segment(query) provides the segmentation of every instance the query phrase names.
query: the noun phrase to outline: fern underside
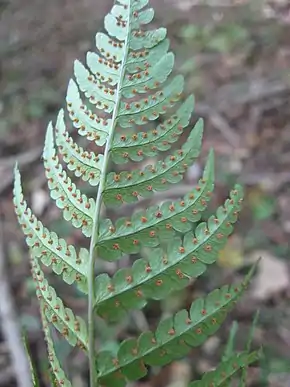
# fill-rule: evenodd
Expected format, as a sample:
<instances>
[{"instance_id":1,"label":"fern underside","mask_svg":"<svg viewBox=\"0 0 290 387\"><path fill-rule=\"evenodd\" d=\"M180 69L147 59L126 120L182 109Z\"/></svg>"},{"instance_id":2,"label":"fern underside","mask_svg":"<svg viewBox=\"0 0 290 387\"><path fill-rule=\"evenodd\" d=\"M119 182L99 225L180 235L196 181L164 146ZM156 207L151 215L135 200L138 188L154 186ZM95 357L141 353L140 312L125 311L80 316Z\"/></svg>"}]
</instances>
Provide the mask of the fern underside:
<instances>
[{"instance_id":1,"label":"fern underside","mask_svg":"<svg viewBox=\"0 0 290 387\"><path fill-rule=\"evenodd\" d=\"M62 212L63 217L90 239L90 247L78 250L43 225L32 212L22 194L21 177L16 165L15 170L14 203L18 220L22 227L31 256L32 273L35 281L53 377L53 385L71 386L55 354L48 326L54 326L72 346L78 346L88 356L90 372L90 386L114 387L125 386L128 381L137 380L147 374L147 366L162 366L187 354L191 348L200 345L219 328L228 313L242 295L252 275L253 270L240 286L225 286L194 302L189 311L184 310L160 322L155 332L144 332L138 338L126 340L120 344L117 352L97 352L95 348L95 319L96 315L111 323L118 322L131 310L143 308L149 300L161 300L174 291L185 288L191 279L199 277L214 263L232 231L241 207L243 192L240 186L235 186L226 202L206 221L201 221L214 189L214 153L209 152L203 175L189 193L179 200L160 203L114 221L101 218L101 209L119 206L125 203L137 203L140 198L152 198L155 191L165 191L173 184L178 184L200 154L203 131L203 120L198 120L188 134L186 143L178 149L172 149L190 123L194 105L194 97L183 98L184 79L181 75L170 77L174 67L174 55L170 50L165 28L147 30L146 26L154 18L154 11L147 7L148 0L118 0L105 18L105 33L96 33L96 53L88 51L85 65L76 60L74 64L74 78L69 81L66 98L67 112L60 110L55 126L49 122L43 154L44 166L51 198ZM88 323L68 309L44 276L40 262L49 267L69 285L75 285L88 296ZM257 353L243 353L222 364L220 369L223 375L212 373L189 386L221 386L239 370L257 359ZM138 255L132 266L118 270L112 277L105 273L95 276L95 264L100 260L117 261L130 254ZM85 150L76 143L67 124L68 119L79 134L102 149L101 154ZM73 181L78 177L97 189L96 198L88 197ZM154 164L132 169L131 164L150 158L154 158ZM166 155L162 160L158 157L163 151ZM129 165L128 170L121 169L122 165Z\"/></svg>"}]
</instances>

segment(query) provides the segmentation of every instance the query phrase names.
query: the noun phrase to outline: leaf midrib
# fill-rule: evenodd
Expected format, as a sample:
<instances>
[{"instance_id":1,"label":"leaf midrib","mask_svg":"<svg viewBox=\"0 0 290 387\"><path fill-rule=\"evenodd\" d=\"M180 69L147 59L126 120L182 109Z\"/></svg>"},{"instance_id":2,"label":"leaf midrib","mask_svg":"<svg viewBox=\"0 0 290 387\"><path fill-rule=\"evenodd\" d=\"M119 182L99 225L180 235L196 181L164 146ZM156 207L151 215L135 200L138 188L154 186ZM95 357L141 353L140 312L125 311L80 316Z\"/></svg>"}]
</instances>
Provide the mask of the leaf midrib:
<instances>
[{"instance_id":1,"label":"leaf midrib","mask_svg":"<svg viewBox=\"0 0 290 387\"><path fill-rule=\"evenodd\" d=\"M118 113L121 102L122 94L121 92L122 84L125 74L126 68L126 63L129 51L129 43L131 27L131 0L128 0L129 11L127 24L128 26L126 38L124 42L124 52L121 64L120 77L120 81L117 85L115 105L112 115L111 128L108 133L107 143L105 147L102 172L100 176L100 181L96 201L95 210L93 218L93 223L92 234L90 242L89 255L88 282L88 324L89 346L89 359L90 383L93 387L97 378L95 371L95 359L96 355L95 350L95 315L94 311L95 301L95 246L97 245L99 238L100 217L103 198L103 194L105 190L107 173L109 163L111 147L113 142L114 134L118 118Z\"/></svg>"}]
</instances>

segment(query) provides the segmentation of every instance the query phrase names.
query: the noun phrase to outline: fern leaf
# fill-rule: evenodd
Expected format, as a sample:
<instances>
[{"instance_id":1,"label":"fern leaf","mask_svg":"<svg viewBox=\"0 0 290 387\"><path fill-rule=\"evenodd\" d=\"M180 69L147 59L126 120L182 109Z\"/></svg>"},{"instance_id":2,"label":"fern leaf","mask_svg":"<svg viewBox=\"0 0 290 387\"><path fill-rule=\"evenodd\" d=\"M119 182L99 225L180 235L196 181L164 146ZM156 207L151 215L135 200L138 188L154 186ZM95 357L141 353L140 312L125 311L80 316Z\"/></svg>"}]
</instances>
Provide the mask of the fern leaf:
<instances>
[{"instance_id":1,"label":"fern leaf","mask_svg":"<svg viewBox=\"0 0 290 387\"><path fill-rule=\"evenodd\" d=\"M63 210L64 220L71 221L73 226L77 228L80 228L85 236L90 237L92 233L93 216L95 207L95 201L83 194L77 189L75 184L70 179L60 163L56 154L54 146L53 133L53 128L51 122L47 129L45 145L43 154L45 170L51 197L55 200L58 207Z\"/></svg>"},{"instance_id":2,"label":"fern leaf","mask_svg":"<svg viewBox=\"0 0 290 387\"><path fill-rule=\"evenodd\" d=\"M166 55L169 48L170 43L168 39L164 39L164 40L150 50L146 50L134 51L129 52L128 57L126 64L126 69L129 73L134 74L137 72L146 70L149 67L153 67L162 57Z\"/></svg>"},{"instance_id":3,"label":"fern leaf","mask_svg":"<svg viewBox=\"0 0 290 387\"><path fill-rule=\"evenodd\" d=\"M244 280L239 286L227 285L213 291L204 299L199 299L193 302L189 311L183 309L173 316L166 319L160 322L155 332L145 332L137 339L128 339L121 343L116 358L108 352L101 352L98 357L98 371L102 386L106 387L115 386L126 386L126 380L137 380L145 376L147 372L146 365L155 366L163 366L176 359L183 357L189 352L191 347L200 346L207 338L215 333L237 301L240 299L252 276L255 268L254 266Z\"/></svg>"},{"instance_id":4,"label":"fern leaf","mask_svg":"<svg viewBox=\"0 0 290 387\"><path fill-rule=\"evenodd\" d=\"M159 151L166 151L171 148L171 144L177 141L183 132L183 129L189 124L190 118L194 108L194 100L193 96L187 97L187 99L174 114L157 126L154 130L146 132L139 132L129 137L124 135L115 135L112 147L112 158L115 163L120 164L126 163L130 159L134 161L142 161L145 156L150 157L156 156Z\"/></svg>"},{"instance_id":5,"label":"fern leaf","mask_svg":"<svg viewBox=\"0 0 290 387\"><path fill-rule=\"evenodd\" d=\"M189 387L205 387L210 386L221 387L230 381L232 377L245 368L259 359L261 355L261 351L254 351L250 353L246 352L239 353L241 354L236 354L231 357L225 362L221 363L216 369L205 374L204 375L201 380L195 381L189 384Z\"/></svg>"},{"instance_id":6,"label":"fern leaf","mask_svg":"<svg viewBox=\"0 0 290 387\"><path fill-rule=\"evenodd\" d=\"M203 129L203 121L199 120L190 135L187 142L183 145L181 149L173 153L173 155L167 157L164 161L160 161L154 166L147 166L143 171L134 170L130 173L124 171L117 175L111 172L107 175L106 184L103 197L104 203L108 206L115 206L125 202L128 203L137 202L139 196L146 197L150 197L154 191L160 191L168 189L168 185L180 182L189 165L198 157L200 151Z\"/></svg>"},{"instance_id":7,"label":"fern leaf","mask_svg":"<svg viewBox=\"0 0 290 387\"><path fill-rule=\"evenodd\" d=\"M50 330L46 316L45 311L45 304L41 301L40 308L42 325L45 337L50 365L52 375L51 376L51 381L55 387L59 386L68 387L72 387L72 385L65 374L65 373L61 367L55 352L53 342L51 337Z\"/></svg>"},{"instance_id":8,"label":"fern leaf","mask_svg":"<svg viewBox=\"0 0 290 387\"><path fill-rule=\"evenodd\" d=\"M219 250L224 246L237 218L243 195L241 187L237 185L224 204L208 220L197 225L213 190L213 153L210 153L203 177L195 188L180 200L156 205L133 215L130 219L122 218L113 223L110 219L100 220L102 204L108 207L137 202L140 197L148 198L156 191L166 190L170 184L179 183L189 167L200 154L204 120L198 120L184 145L169 156L141 170L109 172L111 158L115 164L124 164L129 160L138 162L170 149L189 124L194 105L193 95L183 101L184 78L180 75L170 78L174 65L174 55L169 50L166 28L146 30L143 26L153 21L154 11L146 7L149 0L117 0L104 22L105 32L96 33L96 46L98 53L88 52L85 65L78 60L74 61L74 78L69 81L66 98L68 115L80 135L104 148L103 154L99 155L78 146L66 127L64 110L59 111L55 131L55 141L67 169L93 186L99 186L95 200L86 196L74 184L57 156L52 123L48 125L43 156L46 175L51 196L62 211L64 218L90 238L90 250L83 249L77 254L74 248L45 228L28 207L23 197L19 171L15 169L14 201L16 212L31 251L33 277L37 283L37 295L41 302L45 329L49 321L74 346L78 346L88 353L91 386L124 387L127 381L136 380L147 374L146 366L164 365L187 354L190 348L201 344L220 327L227 313L242 295L253 273L253 269L240 287L226 286L193 303L189 311L183 310L161 322L155 332L144 332L139 338L126 340L120 344L116 356L109 351L102 351L95 356L95 338L94 313L109 321L118 321L127 310L143 308L149 299L159 300L176 290L183 289L191 279L199 276L216 260ZM66 307L45 278L39 264L39 259L69 284L75 282L88 296L88 334L85 322ZM111 278L107 273L95 277L95 254L107 261L119 260L123 254L139 253L143 247L149 248L151 254L135 261L132 267L119 270ZM48 338L48 346L54 375L53 384L71 386L60 366L54 352L52 341ZM156 129L150 129L157 120Z\"/></svg>"},{"instance_id":9,"label":"fern leaf","mask_svg":"<svg viewBox=\"0 0 290 387\"><path fill-rule=\"evenodd\" d=\"M47 266L51 266L54 272L59 275L61 274L65 282L69 284L76 282L78 286L82 291L87 293L87 269L88 251L82 248L78 255L73 245L68 245L64 240L60 238L53 232L51 232L46 228L43 225L32 212L23 197L20 174L16 165L14 173L15 174L14 187L14 201L15 211L19 222L26 237L26 242L29 247L33 257L41 259L42 263Z\"/></svg>"},{"instance_id":10,"label":"fern leaf","mask_svg":"<svg viewBox=\"0 0 290 387\"><path fill-rule=\"evenodd\" d=\"M86 324L84 320L78 316L74 315L71 309L64 307L63 302L57 295L54 288L49 285L36 259L32 257L31 262L33 278L36 283L36 291L38 299L42 301L44 305L44 312L47 320L52 323L57 330L61 333L72 346L79 346L82 350L87 350L87 345L88 337Z\"/></svg>"},{"instance_id":11,"label":"fern leaf","mask_svg":"<svg viewBox=\"0 0 290 387\"><path fill-rule=\"evenodd\" d=\"M187 286L190 278L200 276L206 269L206 265L214 263L217 258L218 252L225 244L228 236L232 231L232 224L236 222L238 213L241 205L242 193L242 188L237 185L223 206L219 207L215 216L211 216L208 221L202 223L197 226L194 233L190 232L186 233L183 240L176 236L169 245L166 254L160 249L153 250L148 260L144 259L136 260L131 268L121 269L111 278L106 274L99 275L96 279L96 312L103 318L114 321L119 320L127 309L142 308L146 303L147 299L163 299L172 291L181 289Z\"/></svg>"},{"instance_id":12,"label":"fern leaf","mask_svg":"<svg viewBox=\"0 0 290 387\"><path fill-rule=\"evenodd\" d=\"M199 221L203 212L206 208L214 187L214 153L210 152L203 176L196 187L181 200L174 202L166 202L159 206L154 206L149 208L145 211L135 213L131 219L125 218L119 218L114 226L109 219L103 221L100 226L98 248L98 256L106 260L111 260L120 258L123 253L139 253L141 246L152 247L156 247L164 240L173 237L176 232L186 233L192 229L192 223Z\"/></svg>"},{"instance_id":13,"label":"fern leaf","mask_svg":"<svg viewBox=\"0 0 290 387\"><path fill-rule=\"evenodd\" d=\"M69 116L72 121L74 126L78 129L78 133L82 136L86 136L88 140L95 141L96 144L101 146L105 144L108 134L109 127L111 126L111 120L109 119L107 120L99 116L94 112L93 112L85 106L82 100L77 86L74 80L71 79L68 86L66 99Z\"/></svg>"},{"instance_id":14,"label":"fern leaf","mask_svg":"<svg viewBox=\"0 0 290 387\"><path fill-rule=\"evenodd\" d=\"M103 155L98 155L93 152L84 151L84 149L78 146L69 135L66 129L64 121L64 113L62 109L58 115L56 126L56 143L60 152L62 155L63 159L67 165L69 170L73 171L76 177L81 177L84 181L88 181L92 186L96 186L99 184L99 180L102 169Z\"/></svg>"}]
</instances>

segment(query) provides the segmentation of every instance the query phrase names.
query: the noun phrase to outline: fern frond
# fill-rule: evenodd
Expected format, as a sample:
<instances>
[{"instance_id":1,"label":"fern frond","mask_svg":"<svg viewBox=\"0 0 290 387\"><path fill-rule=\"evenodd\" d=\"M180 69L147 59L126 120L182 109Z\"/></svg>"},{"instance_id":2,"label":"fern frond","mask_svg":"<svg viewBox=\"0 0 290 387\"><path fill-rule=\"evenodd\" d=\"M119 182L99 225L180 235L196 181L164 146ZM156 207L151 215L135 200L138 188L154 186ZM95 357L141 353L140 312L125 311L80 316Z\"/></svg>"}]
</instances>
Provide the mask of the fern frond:
<instances>
[{"instance_id":1,"label":"fern frond","mask_svg":"<svg viewBox=\"0 0 290 387\"><path fill-rule=\"evenodd\" d=\"M172 155L167 157L164 161L158 161L155 166L147 166L143 171L134 170L131 172L122 171L119 175L112 172L107 175L106 183L106 187L104 191L103 199L106 206L115 206L121 203L130 203L137 202L139 196L144 197L150 197L156 191L162 191L167 189L170 184L175 184L181 181L184 174L188 168L198 156L200 152L203 129L203 122L201 119L193 129L187 141L180 150L175 151Z\"/></svg>"},{"instance_id":2,"label":"fern frond","mask_svg":"<svg viewBox=\"0 0 290 387\"><path fill-rule=\"evenodd\" d=\"M77 255L74 246L68 244L62 239L58 237L56 233L48 231L32 212L23 197L20 174L16 165L14 173L15 177L14 184L14 205L16 214L19 222L26 237L26 241L34 258L41 259L42 263L47 266L51 266L55 273L62 276L64 281L69 284L76 283L83 292L87 293L87 271L88 251L82 247Z\"/></svg>"},{"instance_id":3,"label":"fern frond","mask_svg":"<svg viewBox=\"0 0 290 387\"><path fill-rule=\"evenodd\" d=\"M121 318L126 310L134 308L138 309L143 307L148 299L163 299L172 291L181 289L187 286L190 278L195 278L203 274L206 269L206 265L214 263L217 258L219 250L223 248L232 230L232 224L236 222L241 205L242 193L241 187L236 186L223 206L219 207L215 216L211 216L208 221L202 223L197 226L194 233L190 232L186 233L183 239L179 237L174 238L168 247L166 253L159 249L153 250L147 260L142 258L135 261L132 268L121 269L111 278L106 274L99 275L96 279L96 312L103 318L115 321Z\"/></svg>"},{"instance_id":4,"label":"fern frond","mask_svg":"<svg viewBox=\"0 0 290 387\"><path fill-rule=\"evenodd\" d=\"M111 120L104 119L88 108L86 107L81 98L77 85L72 78L69 82L68 86L66 99L69 116L72 121L74 126L78 129L78 133L82 136L86 136L88 140L93 141L97 144L101 146L105 144L108 134L109 129L111 126Z\"/></svg>"},{"instance_id":5,"label":"fern frond","mask_svg":"<svg viewBox=\"0 0 290 387\"><path fill-rule=\"evenodd\" d=\"M95 314L109 321L118 322L125 312L144 307L149 299L159 300L188 285L190 280L203 274L207 266L215 262L219 251L225 244L239 213L243 194L240 185L231 191L229 199L206 221L197 225L214 189L213 152L209 155L203 176L196 187L181 199L156 205L135 213L129 218L121 218L113 223L111 219L101 220L101 206L111 207L138 202L139 197L148 198L156 191L164 191L172 184L180 183L189 166L199 157L203 132L203 119L198 120L181 148L153 165L115 172L112 164L126 164L129 160L139 162L148 157L157 157L160 152L169 151L189 124L194 105L193 95L183 100L184 78L180 75L171 77L174 65L174 55L170 50L165 27L148 30L143 27L153 20L154 10L147 8L148 0L117 0L104 20L105 32L95 34L97 53L88 52L85 65L78 60L74 61L74 78L69 81L66 98L68 115L79 134L103 148L100 155L78 146L66 125L64 111L60 109L54 129L52 123L48 125L43 155L45 171L51 196L63 213L63 217L90 239L89 251L81 248L77 255L75 248L44 227L31 211L23 197L19 171L15 169L14 203L18 219L23 229L31 254L33 275L37 285L37 294L43 306L44 319L52 323L66 338L71 345L78 345L88 353L90 386L124 387L127 380L135 380L145 375L147 365L162 365L187 354L191 347L199 345L219 328L227 313L241 296L252 274L239 287L227 286L213 292L206 299L194 301L189 311L184 310L161 322L156 331L143 333L138 339L130 339L121 343L116 357L110 352L95 353ZM69 284L76 283L79 288L88 295L88 333L85 322L66 307L46 280L40 267L40 260ZM95 275L96 256L108 261L118 260L125 254L139 254L142 250L143 255L129 267L120 269L111 277L107 274ZM70 179L70 172L97 188L96 199L86 196ZM70 386L62 370L55 372L56 383ZM58 371L60 365L51 346L52 366ZM55 148L54 135L60 157Z\"/></svg>"},{"instance_id":6,"label":"fern frond","mask_svg":"<svg viewBox=\"0 0 290 387\"><path fill-rule=\"evenodd\" d=\"M241 353L236 354L231 357L225 362L221 363L216 369L205 374L204 375L201 380L198 380L190 383L188 387L205 387L209 386L222 387L226 385L226 383L230 382L231 378L246 367L260 359L261 355L261 351L254 351L250 353L246 351Z\"/></svg>"},{"instance_id":7,"label":"fern frond","mask_svg":"<svg viewBox=\"0 0 290 387\"><path fill-rule=\"evenodd\" d=\"M45 339L47 345L48 357L50 364L52 373L51 377L53 385L54 386L72 387L72 385L65 374L65 373L61 367L55 352L53 342L51 337L50 330L46 316L45 311L45 304L42 302L40 302L40 309L43 331L44 331Z\"/></svg>"},{"instance_id":8,"label":"fern frond","mask_svg":"<svg viewBox=\"0 0 290 387\"><path fill-rule=\"evenodd\" d=\"M73 226L77 228L80 228L85 236L90 237L92 233L93 219L95 205L95 201L83 194L77 189L75 184L70 179L60 163L54 147L53 130L52 124L50 123L47 129L44 152L43 154L45 170L48 181L48 186L50 190L50 196L55 200L58 207L63 210L64 220L71 221Z\"/></svg>"},{"instance_id":9,"label":"fern frond","mask_svg":"<svg viewBox=\"0 0 290 387\"><path fill-rule=\"evenodd\" d=\"M36 283L36 291L38 299L44 304L44 312L47 320L54 325L54 326L72 346L77 346L86 351L88 344L88 337L86 323L81 317L74 315L71 309L65 307L62 300L58 297L54 288L49 285L36 259L31 256L31 263L33 279Z\"/></svg>"},{"instance_id":10,"label":"fern frond","mask_svg":"<svg viewBox=\"0 0 290 387\"><path fill-rule=\"evenodd\" d=\"M154 130L145 132L139 132L130 136L125 136L124 134L115 136L113 141L111 155L112 153L112 159L115 163L120 164L126 163L130 159L134 161L142 161L146 155L146 157L152 157L157 155L159 151L166 151L170 149L172 144L177 141L183 132L183 129L189 124L190 118L194 108L194 100L193 96L187 97L187 99L174 114L157 126Z\"/></svg>"},{"instance_id":11,"label":"fern frond","mask_svg":"<svg viewBox=\"0 0 290 387\"><path fill-rule=\"evenodd\" d=\"M137 339L128 339L121 343L116 357L108 352L100 352L98 359L98 368L101 385L105 387L118 386L126 386L126 380L137 380L145 376L147 372L146 365L155 366L163 366L176 359L183 357L189 352L192 347L199 346L210 336L214 334L223 322L229 312L240 298L244 292L252 277L255 267L255 265L246 277L242 284L238 286L232 285L227 285L213 291L204 299L199 299L193 302L189 311L183 309L173 316L166 319L160 322L155 332L145 332Z\"/></svg>"},{"instance_id":12,"label":"fern frond","mask_svg":"<svg viewBox=\"0 0 290 387\"><path fill-rule=\"evenodd\" d=\"M112 260L120 258L123 253L138 253L142 246L149 247L157 247L162 241L172 237L178 232L183 233L190 231L192 228L192 223L199 221L205 209L214 189L214 153L210 152L204 171L203 177L199 181L197 186L180 200L173 202L164 202L161 206L157 206L150 207L146 210L135 213L131 219L125 218L119 218L114 225L109 218L101 222L99 233L98 256L106 260Z\"/></svg>"},{"instance_id":13,"label":"fern frond","mask_svg":"<svg viewBox=\"0 0 290 387\"><path fill-rule=\"evenodd\" d=\"M103 155L101 154L98 155L93 152L86 152L83 148L78 146L70 136L66 129L64 118L64 112L65 111L61 110L58 115L57 120L55 132L56 132L56 143L65 163L67 164L69 170L74 172L76 177L81 177L83 181L88 181L92 186L96 186L99 184L99 180L102 169Z\"/></svg>"}]
</instances>

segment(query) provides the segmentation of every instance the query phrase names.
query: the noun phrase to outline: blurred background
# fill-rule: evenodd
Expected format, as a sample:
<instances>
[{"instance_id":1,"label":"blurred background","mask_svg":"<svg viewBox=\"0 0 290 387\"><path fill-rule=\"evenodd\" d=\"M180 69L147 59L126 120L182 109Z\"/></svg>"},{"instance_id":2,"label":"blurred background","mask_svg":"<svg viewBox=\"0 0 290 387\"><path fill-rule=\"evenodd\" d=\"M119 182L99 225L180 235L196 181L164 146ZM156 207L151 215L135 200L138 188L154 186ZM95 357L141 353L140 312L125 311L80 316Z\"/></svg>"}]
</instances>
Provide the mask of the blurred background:
<instances>
[{"instance_id":1,"label":"blurred background","mask_svg":"<svg viewBox=\"0 0 290 387\"><path fill-rule=\"evenodd\" d=\"M200 176L208 150L213 146L216 156L216 190L207 215L223 202L234 183L239 182L245 185L245 201L240 219L224 250L220 253L217 264L210 267L206 274L182 292L176 293L163 302L150 302L144 311L128 315L127 320L113 329L98 321L98 346L115 346L118 341L146 329L155 327L159 319L188 305L196 298L223 284L238 280L258 257L263 258L250 288L219 331L200 348L193 350L187 358L176 362L162 370L150 370L147 378L131 386L146 387L181 387L217 365L222 356L228 335L234 321L239 321L235 345L236 350L243 350L256 310L260 308L260 315L253 337L252 348L264 347L265 357L261 365L249 368L247 386L256 387L268 386L275 387L290 386L290 284L289 269L290 247L290 0L150 0L156 12L154 25L167 27L172 49L176 55L176 70L186 78L186 93L194 93L196 100L195 114L192 119L193 124L199 116L205 117L205 134L201 158L189 171L184 181L177 187L177 193L181 195L187 192ZM21 327L25 328L31 353L42 379L42 386L47 386L47 361L37 302L30 274L28 255L22 232L16 221L12 204L13 167L17 158L22 173L25 193L34 212L50 228L76 246L85 245L81 234L66 223L49 197L41 157L46 127L49 120L55 121L58 110L63 107L67 83L72 74L73 59L84 60L86 51L93 49L95 33L102 28L103 18L112 5L112 0L0 0L0 88L0 204L2 232L0 241L2 264L0 283L8 285L9 297L0 296L0 303L11 303ZM56 351L75 386L87 386L87 365L85 359L55 333ZM46 275L68 306L81 315L86 315L86 300L75 288L66 286L46 268ZM11 349L4 332L0 332L0 386L16 386L11 360ZM117 266L98 262L97 271L113 273ZM166 192L159 200L172 199ZM130 257L126 257L123 265L130 264ZM93 195L94 191L85 186L86 191ZM153 199L145 205L154 203L158 199ZM4 324L6 316L0 316ZM118 216L110 211L109 216Z\"/></svg>"}]
</instances>

